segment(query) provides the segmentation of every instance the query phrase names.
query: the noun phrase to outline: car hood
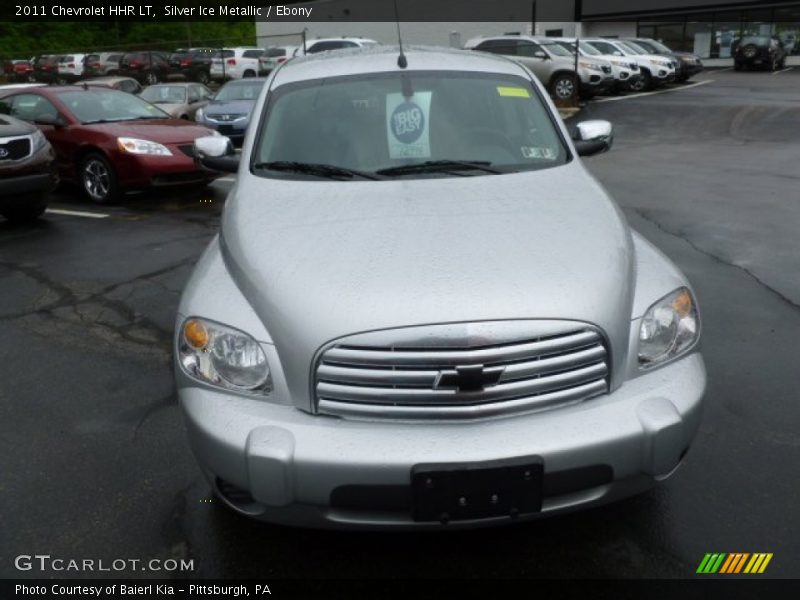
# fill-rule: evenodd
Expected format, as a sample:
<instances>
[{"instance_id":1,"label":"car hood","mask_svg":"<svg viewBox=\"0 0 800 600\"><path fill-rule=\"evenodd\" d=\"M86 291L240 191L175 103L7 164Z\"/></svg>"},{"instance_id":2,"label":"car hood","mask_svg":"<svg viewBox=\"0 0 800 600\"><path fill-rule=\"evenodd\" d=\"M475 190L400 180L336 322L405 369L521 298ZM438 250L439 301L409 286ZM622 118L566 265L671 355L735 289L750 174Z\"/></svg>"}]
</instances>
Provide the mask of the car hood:
<instances>
[{"instance_id":1,"label":"car hood","mask_svg":"<svg viewBox=\"0 0 800 600\"><path fill-rule=\"evenodd\" d=\"M267 329L279 353L292 393L307 399L309 368L318 349L333 339L359 332L415 325L509 319L564 319L593 323L604 330L609 339L615 366L622 367L627 350L632 300L632 240L623 215L601 187L578 162L542 171L494 176L457 177L371 182L302 181L260 178L243 173L223 217L220 242L227 268Z\"/></svg>"},{"instance_id":2,"label":"car hood","mask_svg":"<svg viewBox=\"0 0 800 600\"><path fill-rule=\"evenodd\" d=\"M251 111L255 103L255 100L238 100L234 101L225 101L221 102L213 101L208 104L204 109L204 113L207 115L224 114L243 114L248 115Z\"/></svg>"},{"instance_id":3,"label":"car hood","mask_svg":"<svg viewBox=\"0 0 800 600\"><path fill-rule=\"evenodd\" d=\"M36 127L28 123L6 115L0 114L0 137L9 137L29 135L36 131Z\"/></svg>"},{"instance_id":4,"label":"car hood","mask_svg":"<svg viewBox=\"0 0 800 600\"><path fill-rule=\"evenodd\" d=\"M157 120L127 121L108 123L87 124L83 126L116 137L130 137L149 140L164 144L192 143L196 138L213 134L209 129L184 120L174 119L159 119Z\"/></svg>"}]
</instances>

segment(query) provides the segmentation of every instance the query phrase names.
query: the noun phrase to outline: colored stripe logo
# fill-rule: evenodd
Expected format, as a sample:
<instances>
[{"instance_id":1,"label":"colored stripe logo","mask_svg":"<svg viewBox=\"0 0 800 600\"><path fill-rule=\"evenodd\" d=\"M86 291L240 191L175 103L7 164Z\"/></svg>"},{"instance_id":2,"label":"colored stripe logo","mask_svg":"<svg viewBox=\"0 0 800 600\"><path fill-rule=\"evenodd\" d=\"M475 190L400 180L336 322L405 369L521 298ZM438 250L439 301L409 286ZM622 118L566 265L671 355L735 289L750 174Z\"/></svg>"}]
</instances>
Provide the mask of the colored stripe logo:
<instances>
[{"instance_id":1,"label":"colored stripe logo","mask_svg":"<svg viewBox=\"0 0 800 600\"><path fill-rule=\"evenodd\" d=\"M773 553L706 553L703 559L697 569L696 573L701 574L759 574L764 573L773 556Z\"/></svg>"}]
</instances>

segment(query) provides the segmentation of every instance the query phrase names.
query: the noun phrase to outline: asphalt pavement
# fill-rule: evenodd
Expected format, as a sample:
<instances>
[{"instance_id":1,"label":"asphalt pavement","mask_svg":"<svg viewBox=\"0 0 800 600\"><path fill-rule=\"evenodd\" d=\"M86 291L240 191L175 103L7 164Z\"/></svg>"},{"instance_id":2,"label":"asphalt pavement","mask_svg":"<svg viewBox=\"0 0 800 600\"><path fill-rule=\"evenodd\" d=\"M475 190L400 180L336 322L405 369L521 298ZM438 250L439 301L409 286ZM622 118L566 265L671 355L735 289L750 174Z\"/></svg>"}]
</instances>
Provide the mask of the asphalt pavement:
<instances>
[{"instance_id":1,"label":"asphalt pavement","mask_svg":"<svg viewBox=\"0 0 800 600\"><path fill-rule=\"evenodd\" d=\"M698 293L704 327L703 348L710 381L701 429L682 469L651 492L613 505L517 526L467 532L412 534L319 532L264 525L233 514L215 502L191 455L173 389L170 356L175 312L181 289L197 258L216 231L230 180L219 181L204 191L130 195L117 207L93 207L68 189L55 194L51 212L38 224L16 228L0 220L0 577L41 577L41 572L16 570L13 559L20 554L44 554L69 559L123 559L178 558L193 560L192 577L411 577L415 576L500 577L691 577L706 552L773 552L767 577L800 577L800 511L798 505L800 394L800 247L796 241L800 213L800 69L777 74L709 72L696 78L697 86L588 105L573 121L591 118L610 119L616 127L614 150L585 162L619 202L631 224L676 262L690 278ZM166 575L126 570L112 575Z\"/></svg>"}]
</instances>

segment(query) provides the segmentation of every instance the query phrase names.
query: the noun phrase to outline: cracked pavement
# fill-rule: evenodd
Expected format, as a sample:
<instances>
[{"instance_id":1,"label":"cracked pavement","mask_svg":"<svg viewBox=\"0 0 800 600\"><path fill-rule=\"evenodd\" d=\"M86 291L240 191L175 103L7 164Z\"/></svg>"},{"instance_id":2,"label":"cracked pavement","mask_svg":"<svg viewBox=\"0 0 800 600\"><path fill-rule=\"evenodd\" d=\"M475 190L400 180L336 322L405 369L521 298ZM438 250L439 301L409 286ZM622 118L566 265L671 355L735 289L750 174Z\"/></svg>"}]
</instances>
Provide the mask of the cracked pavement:
<instances>
[{"instance_id":1,"label":"cracked pavement","mask_svg":"<svg viewBox=\"0 0 800 600\"><path fill-rule=\"evenodd\" d=\"M210 205L188 194L131 196L102 220L50 215L38 225L14 228L0 221L0 420L0 532L0 576L36 576L13 570L14 555L40 553L67 558L193 558L196 577L389 577L408 576L691 577L705 552L774 552L768 576L797 578L800 550L796 476L800 468L798 361L800 346L800 251L796 232L800 217L798 162L800 71L785 74L710 72L699 77L714 83L668 94L590 105L576 119L610 119L616 127L615 148L585 163L620 203L630 223L684 269L697 291L702 312L709 385L702 427L682 469L655 490L615 505L510 528L441 534L338 533L288 529L251 522L208 500L210 492L191 455L173 390L170 359L173 322L180 291L195 261L218 226L220 205L229 184L213 184ZM73 194L60 191L55 200L59 207L92 210ZM124 571L116 575L159 575Z\"/></svg>"}]
</instances>

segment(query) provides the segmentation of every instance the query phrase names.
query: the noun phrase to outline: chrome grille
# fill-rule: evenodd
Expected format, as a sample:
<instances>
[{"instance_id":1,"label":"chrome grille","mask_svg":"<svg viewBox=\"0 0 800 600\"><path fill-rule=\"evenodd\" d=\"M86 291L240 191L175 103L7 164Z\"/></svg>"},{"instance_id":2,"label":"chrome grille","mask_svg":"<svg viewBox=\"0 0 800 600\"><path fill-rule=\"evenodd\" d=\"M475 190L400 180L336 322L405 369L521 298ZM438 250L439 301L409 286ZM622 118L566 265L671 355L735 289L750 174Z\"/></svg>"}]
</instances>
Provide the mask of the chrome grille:
<instances>
[{"instance_id":1,"label":"chrome grille","mask_svg":"<svg viewBox=\"0 0 800 600\"><path fill-rule=\"evenodd\" d=\"M446 326L435 326L436 331L425 335L425 327L394 331L402 338L395 343L372 344L370 338L380 337L381 342L391 337L391 333L366 334L340 341L324 350L317 361L314 384L318 412L331 415L389 418L473 418L548 408L579 401L607 392L609 371L607 349L602 335L593 327L547 321L545 325L527 326L537 331L526 337L523 322L505 322L498 340L491 340L493 324L479 324L478 335L463 334L460 339L447 339Z\"/></svg>"},{"instance_id":2,"label":"chrome grille","mask_svg":"<svg viewBox=\"0 0 800 600\"><path fill-rule=\"evenodd\" d=\"M28 157L32 154L32 144L31 135L11 138L0 138L0 161L13 160L21 160Z\"/></svg>"}]
</instances>

